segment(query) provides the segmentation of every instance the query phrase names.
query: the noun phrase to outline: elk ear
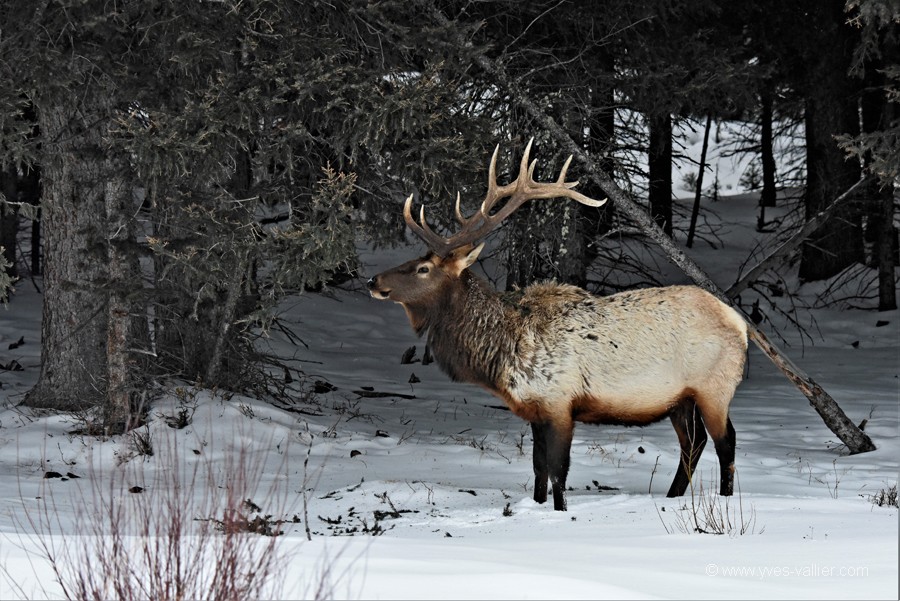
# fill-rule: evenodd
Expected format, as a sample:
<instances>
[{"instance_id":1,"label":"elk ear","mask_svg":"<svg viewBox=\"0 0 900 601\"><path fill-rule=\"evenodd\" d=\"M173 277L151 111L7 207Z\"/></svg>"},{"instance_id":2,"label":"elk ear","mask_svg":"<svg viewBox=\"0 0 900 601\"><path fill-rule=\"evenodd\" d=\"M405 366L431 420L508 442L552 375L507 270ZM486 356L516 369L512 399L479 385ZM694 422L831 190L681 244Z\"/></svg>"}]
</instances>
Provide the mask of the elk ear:
<instances>
[{"instance_id":1,"label":"elk ear","mask_svg":"<svg viewBox=\"0 0 900 601\"><path fill-rule=\"evenodd\" d=\"M474 264L484 247L484 242L475 247L465 246L453 251L446 261L447 271L456 277L473 264Z\"/></svg>"},{"instance_id":2,"label":"elk ear","mask_svg":"<svg viewBox=\"0 0 900 601\"><path fill-rule=\"evenodd\" d=\"M467 268L474 264L483 249L485 244L482 241L482 243L470 250L466 255L463 262L463 269Z\"/></svg>"}]
</instances>

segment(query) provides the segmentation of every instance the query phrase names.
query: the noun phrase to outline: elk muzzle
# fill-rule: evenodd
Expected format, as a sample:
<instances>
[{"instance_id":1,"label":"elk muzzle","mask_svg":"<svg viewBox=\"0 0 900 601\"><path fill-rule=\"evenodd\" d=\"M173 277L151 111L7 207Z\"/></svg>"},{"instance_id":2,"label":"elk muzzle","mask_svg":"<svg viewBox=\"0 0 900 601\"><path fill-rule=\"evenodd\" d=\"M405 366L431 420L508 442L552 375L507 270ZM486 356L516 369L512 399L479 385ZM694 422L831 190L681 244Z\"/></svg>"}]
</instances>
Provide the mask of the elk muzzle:
<instances>
[{"instance_id":1,"label":"elk muzzle","mask_svg":"<svg viewBox=\"0 0 900 601\"><path fill-rule=\"evenodd\" d=\"M367 287L372 297L379 300L388 300L391 290L384 290L379 282L380 278L377 274L367 281Z\"/></svg>"}]
</instances>

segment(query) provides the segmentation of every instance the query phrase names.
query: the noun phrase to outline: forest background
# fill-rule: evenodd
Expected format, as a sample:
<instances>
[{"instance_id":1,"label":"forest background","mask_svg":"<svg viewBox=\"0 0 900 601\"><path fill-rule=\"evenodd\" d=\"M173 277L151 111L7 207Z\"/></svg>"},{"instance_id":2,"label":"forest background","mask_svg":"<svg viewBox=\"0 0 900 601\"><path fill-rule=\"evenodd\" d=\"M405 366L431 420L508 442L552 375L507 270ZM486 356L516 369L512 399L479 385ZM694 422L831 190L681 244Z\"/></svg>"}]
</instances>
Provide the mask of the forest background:
<instances>
[{"instance_id":1,"label":"forest background","mask_svg":"<svg viewBox=\"0 0 900 601\"><path fill-rule=\"evenodd\" d=\"M149 379L172 376L234 390L270 387L267 364L252 342L272 325L272 310L285 295L354 277L358 266L355 244L394 245L405 238L398 201L413 190L439 223L450 223L449 200L458 190L470 210L481 194L490 148L502 142L501 173L511 170L532 135L544 169L553 169L567 151L523 103L523 97L565 131L607 177L640 202L669 237L673 232L673 164L686 160L673 145L673 131L735 120L746 124L733 152L753 157L744 179L761 193L758 229L772 227L764 212L786 194L801 194L806 219L816 215L866 174L868 178L802 246L796 257L802 282L828 279L855 265L866 265L877 280L879 309L896 308L897 235L894 190L898 172L898 6L893 0L746 2L643 0L636 2L385 2L257 0L212 2L4 1L0 8L0 182L6 276L43 279L42 371L26 405L64 410L95 410L98 430L122 432L141 422ZM610 202L601 210L536 202L510 221L501 249L506 289L549 277L608 293L618 285L599 276L611 270L634 273L628 285L656 280L646 268L604 251L598 240L611 239L635 225ZM715 176L700 170L686 187L717 195ZM598 199L610 194L588 179L581 191ZM23 227L30 229L30 246L17 238Z\"/></svg>"}]
</instances>

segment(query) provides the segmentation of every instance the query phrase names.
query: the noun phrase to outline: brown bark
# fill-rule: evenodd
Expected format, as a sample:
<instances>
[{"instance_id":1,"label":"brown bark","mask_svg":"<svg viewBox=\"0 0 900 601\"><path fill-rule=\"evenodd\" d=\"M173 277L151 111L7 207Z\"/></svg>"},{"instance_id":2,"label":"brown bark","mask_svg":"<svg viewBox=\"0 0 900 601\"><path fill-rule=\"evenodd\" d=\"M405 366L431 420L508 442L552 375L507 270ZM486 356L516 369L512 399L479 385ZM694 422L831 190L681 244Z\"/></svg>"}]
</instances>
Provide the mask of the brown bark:
<instances>
[{"instance_id":1,"label":"brown bark","mask_svg":"<svg viewBox=\"0 0 900 601\"><path fill-rule=\"evenodd\" d=\"M106 280L106 260L103 244L106 215L102 161L102 142L99 129L90 126L98 121L99 114L82 112L70 103L50 101L38 105L38 117L44 140L42 147L44 240L43 249L45 260L41 363L39 381L26 397L26 404L63 410L78 410L101 405L105 401L107 365L106 354L108 307L104 284Z\"/></svg>"},{"instance_id":2,"label":"brown bark","mask_svg":"<svg viewBox=\"0 0 900 601\"><path fill-rule=\"evenodd\" d=\"M79 102L73 102L70 93L49 93L35 101L42 138L41 155L43 194L41 201L44 224L44 289L40 372L38 382L25 398L28 405L64 410L98 409L99 424L108 433L120 432L135 425L132 402L135 390L135 378L142 365L135 351L146 343L148 335L135 242L134 208L126 155L109 145L114 139L113 97L108 88L89 78L87 88L80 90Z\"/></svg>"},{"instance_id":3,"label":"brown bark","mask_svg":"<svg viewBox=\"0 0 900 601\"><path fill-rule=\"evenodd\" d=\"M671 237L673 232L672 179L672 120L669 114L650 117L649 122L649 141L648 156L649 190L648 194L650 213L657 225L663 230L665 234Z\"/></svg>"},{"instance_id":4,"label":"brown bark","mask_svg":"<svg viewBox=\"0 0 900 601\"><path fill-rule=\"evenodd\" d=\"M127 165L115 156L107 158L108 175L105 188L108 307L106 351L107 357L107 390L104 422L110 432L128 431L139 424L143 408L137 406L138 384L141 372L146 368L144 347L149 347L149 334L138 259L135 252L135 225L133 217L136 208L132 193L132 179Z\"/></svg>"},{"instance_id":5,"label":"brown bark","mask_svg":"<svg viewBox=\"0 0 900 601\"><path fill-rule=\"evenodd\" d=\"M761 98L761 115L760 119L761 131L760 141L761 147L760 151L763 185L760 198L761 214L759 229L764 226L764 207L776 207L776 162L774 156L773 121L774 103L774 94L769 83L765 83Z\"/></svg>"},{"instance_id":6,"label":"brown bark","mask_svg":"<svg viewBox=\"0 0 900 601\"><path fill-rule=\"evenodd\" d=\"M807 182L805 198L806 217L810 218L819 212L842 191L850 187L860 176L860 167L857 161L848 160L833 136L839 134L857 135L859 131L858 80L847 76L857 35L846 22L843 0L826 0L820 10L810 12L811 22L819 37L819 51L810 56L808 67L809 80L806 92L805 120L807 160ZM860 211L855 204L846 204L802 247L799 276L804 281L814 281L832 277L853 263L864 261Z\"/></svg>"},{"instance_id":7,"label":"brown bark","mask_svg":"<svg viewBox=\"0 0 900 601\"><path fill-rule=\"evenodd\" d=\"M712 114L707 116L702 147L694 200L686 244L687 248L692 248L700 206L702 195L702 188L704 176L709 137L712 123Z\"/></svg>"},{"instance_id":8,"label":"brown bark","mask_svg":"<svg viewBox=\"0 0 900 601\"><path fill-rule=\"evenodd\" d=\"M227 343L232 334L231 329L236 319L238 303L244 281L244 277L248 266L247 251L243 251L241 255L236 262L235 271L235 276L227 287L218 331L215 335L215 341L205 376L205 382L215 384L220 381L220 373L223 366L223 361Z\"/></svg>"},{"instance_id":9,"label":"brown bark","mask_svg":"<svg viewBox=\"0 0 900 601\"><path fill-rule=\"evenodd\" d=\"M10 266L5 270L10 277L17 277L16 262L16 257L18 226L18 211L14 205L0 205L0 242L5 260ZM16 167L10 164L7 168L0 168L0 192L10 204L18 202L18 191Z\"/></svg>"},{"instance_id":10,"label":"brown bark","mask_svg":"<svg viewBox=\"0 0 900 601\"><path fill-rule=\"evenodd\" d=\"M894 272L898 258L898 245L897 230L894 225L894 203L895 183L874 178L867 191L866 199L867 225L864 239L872 244L872 255L869 262L878 270L879 312L897 309L897 293ZM867 70L867 91L863 94L861 104L862 128L864 133L872 133L889 129L895 118L895 103L891 102L886 92L887 83L879 65L871 65ZM900 55L895 43L889 46L895 55ZM871 156L866 156L863 161L868 168L871 162Z\"/></svg>"}]
</instances>

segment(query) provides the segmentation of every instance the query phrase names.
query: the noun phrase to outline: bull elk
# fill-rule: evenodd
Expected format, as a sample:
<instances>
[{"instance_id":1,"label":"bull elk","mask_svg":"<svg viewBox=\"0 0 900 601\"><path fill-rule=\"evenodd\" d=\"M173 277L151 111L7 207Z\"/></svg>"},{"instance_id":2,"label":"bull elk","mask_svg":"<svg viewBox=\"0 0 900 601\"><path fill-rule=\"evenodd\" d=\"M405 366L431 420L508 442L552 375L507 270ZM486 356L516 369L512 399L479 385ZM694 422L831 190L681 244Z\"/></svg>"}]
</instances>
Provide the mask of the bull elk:
<instances>
[{"instance_id":1,"label":"bull elk","mask_svg":"<svg viewBox=\"0 0 900 601\"><path fill-rule=\"evenodd\" d=\"M457 195L455 213L461 229L450 237L439 236L426 222L423 207L417 224L411 213L412 195L406 200L403 211L407 226L430 247L430 253L372 277L367 284L372 297L401 303L416 334L425 334L436 362L453 380L478 384L503 400L513 413L530 422L533 435L534 501L544 503L550 480L555 510L566 510L565 492L574 422L644 426L669 416L681 446L680 458L668 497L684 495L710 433L719 458L721 495L732 495L736 435L729 416L729 404L742 377L747 343L747 327L741 315L709 293L695 286L673 286L633 290L599 298L575 286L541 282L511 293L499 293L469 270L485 245L480 241L527 200L564 197L592 207L604 204L572 190L578 182L565 182L570 156L555 183L537 183L533 178L535 163L529 165L530 141L515 181L501 187L496 182L496 149L489 165L488 190L479 210L469 217L462 216Z\"/></svg>"}]
</instances>

